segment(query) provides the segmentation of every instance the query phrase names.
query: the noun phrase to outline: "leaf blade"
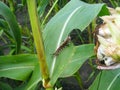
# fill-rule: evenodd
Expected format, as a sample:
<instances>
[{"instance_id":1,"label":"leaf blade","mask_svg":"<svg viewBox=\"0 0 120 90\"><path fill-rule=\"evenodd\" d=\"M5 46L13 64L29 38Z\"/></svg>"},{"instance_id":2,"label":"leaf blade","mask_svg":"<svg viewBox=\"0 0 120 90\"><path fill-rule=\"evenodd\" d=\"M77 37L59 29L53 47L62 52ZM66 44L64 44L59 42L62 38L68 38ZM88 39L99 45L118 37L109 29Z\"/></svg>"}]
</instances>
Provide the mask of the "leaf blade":
<instances>
[{"instance_id":1,"label":"leaf blade","mask_svg":"<svg viewBox=\"0 0 120 90\"><path fill-rule=\"evenodd\" d=\"M57 49L60 45L65 39L73 29L77 28L83 31L90 23L99 13L104 5L105 4L92 4L92 5L84 3L78 0L71 0L62 10L61 9L59 13L54 16L46 26L43 33L44 42L46 54L49 68L51 68L50 70L50 72L52 68L50 67L54 66L55 59L53 59L51 54L53 54ZM86 14L89 13L91 14ZM79 22L76 22L77 21Z\"/></svg>"},{"instance_id":2,"label":"leaf blade","mask_svg":"<svg viewBox=\"0 0 120 90\"><path fill-rule=\"evenodd\" d=\"M20 30L18 24L14 15L11 11L4 3L0 1L0 15L2 15L6 20L10 28L11 34L15 41L16 49L16 53L18 53L20 49L21 45L21 35Z\"/></svg>"},{"instance_id":3,"label":"leaf blade","mask_svg":"<svg viewBox=\"0 0 120 90\"><path fill-rule=\"evenodd\" d=\"M21 80L23 81L27 79L32 71L34 70L34 66L35 66L37 62L38 64L38 60L35 54L31 55L33 54L29 54L27 55L23 54L23 55L6 56L0 56L0 77L7 77L12 79ZM18 72L20 73L17 73Z\"/></svg>"},{"instance_id":4,"label":"leaf blade","mask_svg":"<svg viewBox=\"0 0 120 90\"><path fill-rule=\"evenodd\" d=\"M75 46L76 50L72 58L66 67L66 69L64 69L64 70L60 77L67 77L72 76L78 69L79 71L79 69L87 59L95 55L94 50L94 44L87 44L83 45L77 46L76 47Z\"/></svg>"},{"instance_id":5,"label":"leaf blade","mask_svg":"<svg viewBox=\"0 0 120 90\"><path fill-rule=\"evenodd\" d=\"M93 89L98 88L98 90L115 90L119 88L120 88L119 83L120 77L119 79L120 73L120 69L115 69L117 70L109 70L105 71L107 70L101 71L101 74L99 74L93 83L90 87L89 89L91 90L95 90Z\"/></svg>"},{"instance_id":6,"label":"leaf blade","mask_svg":"<svg viewBox=\"0 0 120 90\"><path fill-rule=\"evenodd\" d=\"M42 79L42 78L39 68L40 70L39 65L38 63L37 65L36 65L31 78L28 83L25 87L25 90L34 90L37 85Z\"/></svg>"}]
</instances>

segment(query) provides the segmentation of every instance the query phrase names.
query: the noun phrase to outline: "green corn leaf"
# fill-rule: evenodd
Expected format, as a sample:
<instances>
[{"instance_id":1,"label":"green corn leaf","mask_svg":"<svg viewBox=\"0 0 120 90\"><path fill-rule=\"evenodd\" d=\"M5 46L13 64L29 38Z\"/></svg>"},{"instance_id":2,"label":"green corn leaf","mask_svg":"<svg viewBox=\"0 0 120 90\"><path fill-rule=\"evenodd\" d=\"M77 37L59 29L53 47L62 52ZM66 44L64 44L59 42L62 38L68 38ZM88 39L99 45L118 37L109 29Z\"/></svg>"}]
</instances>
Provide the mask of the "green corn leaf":
<instances>
[{"instance_id":1,"label":"green corn leaf","mask_svg":"<svg viewBox=\"0 0 120 90\"><path fill-rule=\"evenodd\" d=\"M76 53L75 52L76 47L74 46L70 47L66 47L65 50L70 49L72 49L71 50L65 53L64 48L60 54L64 53L65 55L59 55L58 57L54 57L53 54L61 44L67 37L72 30L78 28L76 29L80 29L82 32L91 22L98 14L103 15L99 12L104 12L104 14L108 14L108 12L104 4L88 4L83 2L79 0L71 0L68 4L55 15L49 22L46 26L43 32L43 34L45 49L47 58L47 62L49 67L50 75L51 78L52 76L51 83L54 84L56 79L61 75L65 68L64 67L60 67L62 68L61 70L58 66L57 68L56 65L62 66L66 66L71 58L72 58L72 54ZM65 62L59 62L62 58L64 61ZM77 70L79 66L74 69ZM106 12L102 11L105 10L106 10ZM71 73L67 75L71 75ZM69 53L69 54L65 54L67 53ZM66 73L65 75L67 76ZM86 57L85 59L87 59ZM57 73L59 74L56 74ZM55 80L52 80L53 79Z\"/></svg>"},{"instance_id":2,"label":"green corn leaf","mask_svg":"<svg viewBox=\"0 0 120 90\"><path fill-rule=\"evenodd\" d=\"M8 35L10 40L12 39L12 37L11 33L9 29L8 23L3 19L0 19L0 29L4 30L2 31L4 32Z\"/></svg>"},{"instance_id":3,"label":"green corn leaf","mask_svg":"<svg viewBox=\"0 0 120 90\"><path fill-rule=\"evenodd\" d=\"M20 49L21 43L21 35L20 30L18 24L14 15L11 11L4 3L0 2L0 15L2 15L4 17L8 24L10 28L11 32L11 36L14 38L16 47L16 53L18 53Z\"/></svg>"},{"instance_id":4,"label":"green corn leaf","mask_svg":"<svg viewBox=\"0 0 120 90\"><path fill-rule=\"evenodd\" d=\"M51 84L54 84L56 81L58 77L68 77L73 75L82 65L88 58L94 55L94 51L93 49L94 45L93 44L89 44L87 45L83 45L74 47L73 45L72 45L67 48L66 47L58 57L57 55L57 60L55 66L54 66L55 68L53 74L52 76L51 74Z\"/></svg>"},{"instance_id":5,"label":"green corn leaf","mask_svg":"<svg viewBox=\"0 0 120 90\"><path fill-rule=\"evenodd\" d=\"M79 70L79 69L88 58L90 58L90 57L95 55L94 50L94 44L87 44L83 45L77 46L75 48L76 50L73 56L72 55L72 59L67 63L67 65L62 73L60 77L67 77L72 76L75 72Z\"/></svg>"},{"instance_id":6,"label":"green corn leaf","mask_svg":"<svg viewBox=\"0 0 120 90\"><path fill-rule=\"evenodd\" d=\"M4 19L0 19L0 28L3 29L8 29L8 25L6 21Z\"/></svg>"},{"instance_id":7,"label":"green corn leaf","mask_svg":"<svg viewBox=\"0 0 120 90\"><path fill-rule=\"evenodd\" d=\"M27 54L29 55L22 55L8 56L0 56L0 77L5 77L17 80L23 80L23 81L29 78L29 76L32 72L33 71L35 66L38 62L37 56L33 54L34 55L30 54Z\"/></svg>"},{"instance_id":8,"label":"green corn leaf","mask_svg":"<svg viewBox=\"0 0 120 90\"><path fill-rule=\"evenodd\" d=\"M49 4L49 0L39 0L38 4L39 4L37 9L38 13L38 14L40 17L44 14L46 6Z\"/></svg>"},{"instance_id":9,"label":"green corn leaf","mask_svg":"<svg viewBox=\"0 0 120 90\"><path fill-rule=\"evenodd\" d=\"M3 30L0 30L0 38L2 36L3 32Z\"/></svg>"},{"instance_id":10,"label":"green corn leaf","mask_svg":"<svg viewBox=\"0 0 120 90\"><path fill-rule=\"evenodd\" d=\"M120 80L120 69L115 69L117 70L102 71L101 71L93 83L90 87L89 90L119 90L120 88L119 82Z\"/></svg>"},{"instance_id":11,"label":"green corn leaf","mask_svg":"<svg viewBox=\"0 0 120 90\"><path fill-rule=\"evenodd\" d=\"M38 63L35 67L34 71L30 80L26 86L25 85L25 90L35 90L35 89L37 85L42 79L40 72L39 64Z\"/></svg>"},{"instance_id":12,"label":"green corn leaf","mask_svg":"<svg viewBox=\"0 0 120 90\"><path fill-rule=\"evenodd\" d=\"M100 11L103 5L104 4L96 4L90 5L82 2L78 0L73 0L67 4L59 13L58 11L58 14L53 17L47 25L43 33L44 40L46 53L47 58L49 62L50 67L51 67L53 62L54 62L51 54L53 54L60 45L65 39L68 35L73 29L78 28L83 31L89 24L97 15Z\"/></svg>"},{"instance_id":13,"label":"green corn leaf","mask_svg":"<svg viewBox=\"0 0 120 90\"><path fill-rule=\"evenodd\" d=\"M51 84L54 85L56 81L60 76L61 74L65 69L65 68L68 64L72 58L73 55L75 51L75 48L72 48L75 46L71 45L69 47L64 49L64 50L61 54L54 58L56 59L57 57L56 63L50 68L52 68L50 72L54 73L50 75L51 77ZM54 56L53 55L53 57L54 57ZM54 67L54 65L55 65L55 66Z\"/></svg>"}]
</instances>

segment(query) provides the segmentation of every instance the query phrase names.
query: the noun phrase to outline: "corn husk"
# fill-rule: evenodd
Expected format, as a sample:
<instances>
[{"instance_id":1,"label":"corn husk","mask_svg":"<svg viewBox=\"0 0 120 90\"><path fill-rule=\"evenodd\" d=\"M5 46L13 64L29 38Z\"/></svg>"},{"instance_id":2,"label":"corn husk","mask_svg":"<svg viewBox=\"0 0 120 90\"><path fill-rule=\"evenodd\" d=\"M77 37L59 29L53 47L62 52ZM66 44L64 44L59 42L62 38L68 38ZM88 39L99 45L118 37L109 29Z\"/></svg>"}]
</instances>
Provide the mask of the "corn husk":
<instances>
[{"instance_id":1,"label":"corn husk","mask_svg":"<svg viewBox=\"0 0 120 90\"><path fill-rule=\"evenodd\" d=\"M106 65L107 66L113 65L115 63L119 63L120 61L120 8L116 8L116 10L114 9L108 9L111 10L111 14L113 15L99 17L104 21L104 24L100 26L98 30L99 30L97 37L98 37L99 46L97 52L97 57L99 61L104 61L104 62Z\"/></svg>"}]
</instances>

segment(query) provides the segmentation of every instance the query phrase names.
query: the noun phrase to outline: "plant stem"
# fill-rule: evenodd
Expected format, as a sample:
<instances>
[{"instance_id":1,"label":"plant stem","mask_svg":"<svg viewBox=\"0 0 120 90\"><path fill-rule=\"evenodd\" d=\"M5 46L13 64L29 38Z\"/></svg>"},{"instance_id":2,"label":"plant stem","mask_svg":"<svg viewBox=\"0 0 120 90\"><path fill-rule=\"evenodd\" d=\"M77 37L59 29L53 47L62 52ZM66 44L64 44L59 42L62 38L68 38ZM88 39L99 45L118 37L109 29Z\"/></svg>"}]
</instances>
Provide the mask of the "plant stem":
<instances>
[{"instance_id":1,"label":"plant stem","mask_svg":"<svg viewBox=\"0 0 120 90\"><path fill-rule=\"evenodd\" d=\"M15 12L15 7L14 9L15 5L14 7L14 1L12 0L8 0L9 5L12 12Z\"/></svg>"},{"instance_id":2,"label":"plant stem","mask_svg":"<svg viewBox=\"0 0 120 90\"><path fill-rule=\"evenodd\" d=\"M74 30L77 32L78 36L81 41L82 44L84 44L84 41L82 37L79 33L78 30Z\"/></svg>"},{"instance_id":3,"label":"plant stem","mask_svg":"<svg viewBox=\"0 0 120 90\"><path fill-rule=\"evenodd\" d=\"M36 0L27 0L27 3L29 15L32 29L34 41L35 43L37 53L39 61L40 69L42 75L43 81L43 85L44 87L50 89L47 87L52 87L49 82L50 78L49 80L49 75L48 66L47 66L45 54L43 41L42 36L42 35L39 24L38 17L37 13ZM52 90L51 88L50 90Z\"/></svg>"},{"instance_id":4,"label":"plant stem","mask_svg":"<svg viewBox=\"0 0 120 90\"><path fill-rule=\"evenodd\" d=\"M91 24L90 24L87 29L88 29L89 39L89 43L92 43L92 39L91 30Z\"/></svg>"},{"instance_id":5,"label":"plant stem","mask_svg":"<svg viewBox=\"0 0 120 90\"><path fill-rule=\"evenodd\" d=\"M56 0L47 14L43 21L41 25L43 28L43 26L45 23L48 17L57 3L59 1L57 0Z\"/></svg>"},{"instance_id":6,"label":"plant stem","mask_svg":"<svg viewBox=\"0 0 120 90\"><path fill-rule=\"evenodd\" d=\"M46 90L55 90L52 88L46 88Z\"/></svg>"},{"instance_id":7,"label":"plant stem","mask_svg":"<svg viewBox=\"0 0 120 90\"><path fill-rule=\"evenodd\" d=\"M75 74L75 77L78 82L81 89L84 90L82 81L81 77L79 73L79 72L78 70Z\"/></svg>"}]
</instances>

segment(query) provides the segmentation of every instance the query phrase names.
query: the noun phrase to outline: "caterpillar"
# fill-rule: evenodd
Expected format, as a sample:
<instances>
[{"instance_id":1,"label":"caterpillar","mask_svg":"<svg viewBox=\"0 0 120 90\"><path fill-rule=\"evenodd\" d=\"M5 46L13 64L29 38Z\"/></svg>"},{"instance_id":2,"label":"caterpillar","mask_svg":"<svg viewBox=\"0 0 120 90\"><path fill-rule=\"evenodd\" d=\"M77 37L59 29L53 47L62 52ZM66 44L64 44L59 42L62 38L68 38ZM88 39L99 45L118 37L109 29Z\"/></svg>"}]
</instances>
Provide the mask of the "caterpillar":
<instances>
[{"instance_id":1,"label":"caterpillar","mask_svg":"<svg viewBox=\"0 0 120 90\"><path fill-rule=\"evenodd\" d=\"M60 51L67 46L68 46L70 41L71 41L71 37L69 36L68 36L65 41L61 44L53 54L55 56L59 55Z\"/></svg>"}]
</instances>

